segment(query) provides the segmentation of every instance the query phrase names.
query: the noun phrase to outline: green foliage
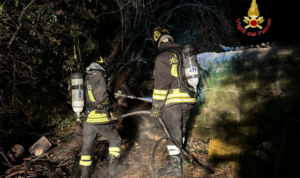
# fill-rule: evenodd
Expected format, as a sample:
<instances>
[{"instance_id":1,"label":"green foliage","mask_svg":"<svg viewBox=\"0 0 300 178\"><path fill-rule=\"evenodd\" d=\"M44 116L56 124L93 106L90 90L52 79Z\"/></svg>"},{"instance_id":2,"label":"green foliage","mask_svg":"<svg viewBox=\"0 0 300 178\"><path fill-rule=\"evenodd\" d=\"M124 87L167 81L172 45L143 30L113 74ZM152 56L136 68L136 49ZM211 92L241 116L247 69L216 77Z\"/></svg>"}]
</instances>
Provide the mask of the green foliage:
<instances>
[{"instance_id":1,"label":"green foliage","mask_svg":"<svg viewBox=\"0 0 300 178\"><path fill-rule=\"evenodd\" d=\"M47 128L53 128L54 130L55 131L62 130L67 127L71 127L75 122L74 115L74 113L70 113L63 114L62 117L64 119L61 119L58 117L49 116L41 122L42 125L40 126Z\"/></svg>"},{"instance_id":2,"label":"green foliage","mask_svg":"<svg viewBox=\"0 0 300 178\"><path fill-rule=\"evenodd\" d=\"M144 93L151 92L153 86L152 75L153 65L151 61L154 56L152 46L149 42L149 32L154 28L152 24L169 26L181 32L188 28L190 32L201 27L201 30L192 34L195 39L205 39L207 43L211 39L218 42L221 35L216 28L210 29L215 24L219 24L219 20L203 18L202 21L211 25L203 26L199 19L192 23L184 17L190 19L196 18L203 10L193 8L189 5L182 5L178 10L177 5L183 2L178 0L172 1L171 6L167 3L134 0L126 3L122 1L96 1L58 0L54 1L8 0L0 6L0 83L0 115L10 118L16 125L6 122L11 128L16 129L24 123L28 123L26 127L39 125L42 129L55 127L62 128L66 126L71 122L70 89L70 77L73 72L83 72L88 64L100 55L108 57L117 49L111 60L113 74L120 75L123 70L128 70L125 80L137 89ZM135 61L131 64L121 68L119 63L126 63L130 57L132 51L143 51L142 57L146 62ZM221 25L226 31L228 39L232 37L226 18L222 15L225 25ZM25 119L21 121L8 115L16 112L22 113ZM210 2L198 2L190 0L183 3L194 3L202 5ZM224 11L214 7L213 11L220 15ZM183 17L180 21L177 17ZM191 28L189 24L195 24ZM218 7L223 7L219 3ZM193 14L190 13L192 8Z\"/></svg>"},{"instance_id":3,"label":"green foliage","mask_svg":"<svg viewBox=\"0 0 300 178\"><path fill-rule=\"evenodd\" d=\"M19 1L17 0L15 0L15 7L18 7Z\"/></svg>"},{"instance_id":4,"label":"green foliage","mask_svg":"<svg viewBox=\"0 0 300 178\"><path fill-rule=\"evenodd\" d=\"M56 1L34 1L28 0L22 1L15 0L6 2L0 6L0 59L1 63L0 68L0 81L2 85L0 87L0 114L3 118L0 127L5 132L9 132L4 128L10 128L14 131L23 126L25 130L33 126L36 130L45 129L40 131L62 129L72 124L75 119L70 103L70 75L75 71L84 72L85 65L91 61L91 57L100 51L108 51L111 47L107 42L105 48L99 42L110 40L110 36L102 35L99 23L110 29L110 26L104 18L94 18L103 12L98 10L105 4L97 3L92 5L87 2L71 0L69 1L60 0ZM11 116L16 113L22 113L23 121ZM117 32L110 32L111 36L115 36ZM105 5L111 5L115 3L109 2ZM110 20L111 25L116 25L111 23L113 16ZM92 6L87 9L88 4Z\"/></svg>"}]
</instances>

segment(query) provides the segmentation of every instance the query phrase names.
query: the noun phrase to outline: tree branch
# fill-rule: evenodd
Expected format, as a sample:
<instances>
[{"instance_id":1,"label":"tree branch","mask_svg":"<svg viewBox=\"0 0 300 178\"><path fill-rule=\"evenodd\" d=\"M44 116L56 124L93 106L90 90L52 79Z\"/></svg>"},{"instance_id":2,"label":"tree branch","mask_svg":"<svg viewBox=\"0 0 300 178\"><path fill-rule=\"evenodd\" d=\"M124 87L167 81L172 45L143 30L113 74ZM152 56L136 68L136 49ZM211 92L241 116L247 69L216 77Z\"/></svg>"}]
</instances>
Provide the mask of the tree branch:
<instances>
[{"instance_id":1,"label":"tree branch","mask_svg":"<svg viewBox=\"0 0 300 178\"><path fill-rule=\"evenodd\" d=\"M114 49L112 53L109 55L108 60L111 64L112 63L115 57L116 57L120 50L120 39L119 37L117 44Z\"/></svg>"},{"instance_id":2,"label":"tree branch","mask_svg":"<svg viewBox=\"0 0 300 178\"><path fill-rule=\"evenodd\" d=\"M215 13L216 15L217 16L218 16L215 12L215 11L210 8L209 6L205 6L201 4L194 4L188 3L180 5L181 3L176 7L174 8L169 11L169 14L165 22L167 22L171 16L173 11L174 11L179 8L187 6L191 6L200 7L206 9L207 9L207 11L209 10Z\"/></svg>"},{"instance_id":3,"label":"tree branch","mask_svg":"<svg viewBox=\"0 0 300 178\"><path fill-rule=\"evenodd\" d=\"M9 49L12 43L15 39L22 25L21 20L23 15L26 10L35 0L32 0L23 10L23 11L20 16L19 19L19 25L15 33L8 44L7 48L8 47Z\"/></svg>"},{"instance_id":4,"label":"tree branch","mask_svg":"<svg viewBox=\"0 0 300 178\"><path fill-rule=\"evenodd\" d=\"M101 16L101 15L110 14L116 13L120 11L127 5L133 1L129 1L129 2L125 4L121 7L120 8L119 10L111 12L104 12L99 15L94 18L97 18Z\"/></svg>"}]
</instances>

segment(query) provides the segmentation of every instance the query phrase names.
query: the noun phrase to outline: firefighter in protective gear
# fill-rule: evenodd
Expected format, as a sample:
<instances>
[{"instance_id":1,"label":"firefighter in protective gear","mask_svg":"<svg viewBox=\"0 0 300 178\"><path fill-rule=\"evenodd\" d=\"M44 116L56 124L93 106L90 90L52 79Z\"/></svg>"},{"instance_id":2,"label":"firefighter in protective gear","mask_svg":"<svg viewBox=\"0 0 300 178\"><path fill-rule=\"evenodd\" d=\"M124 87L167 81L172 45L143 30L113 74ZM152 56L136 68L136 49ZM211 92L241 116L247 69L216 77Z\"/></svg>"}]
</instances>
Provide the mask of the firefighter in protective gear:
<instances>
[{"instance_id":1,"label":"firefighter in protective gear","mask_svg":"<svg viewBox=\"0 0 300 178\"><path fill-rule=\"evenodd\" d=\"M120 155L121 138L116 128L115 127L114 122L109 119L114 117L109 107L110 102L107 91L107 82L105 77L106 69L102 66L105 66L102 58L100 56L100 61L92 62L86 70L87 75L86 78L85 100L85 104L86 108L85 112L86 116L86 119L84 123L83 134L83 145L81 155L80 165L82 166L82 178L89 178L91 173L91 167L92 161L91 157L92 153L93 143L98 133L108 139L109 143L109 165L108 167L110 176L114 176L124 171L129 168L129 164L122 165L118 163L118 159Z\"/></svg>"},{"instance_id":2,"label":"firefighter in protective gear","mask_svg":"<svg viewBox=\"0 0 300 178\"><path fill-rule=\"evenodd\" d=\"M173 138L181 145L183 144L187 121L192 107L196 102L196 93L187 89L187 88L179 83L178 61L181 50L181 46L175 44L173 38L170 36L169 31L162 27L158 27L154 29L152 36L159 53L155 60L154 83L152 110L151 117L159 117L160 113L162 113L164 123L169 131L172 138ZM158 174L162 176L178 176L182 175L182 159L180 155L180 149L175 146L170 140L167 140L167 146L169 153L169 162L166 167L159 170ZM171 52L170 49L177 51L178 53Z\"/></svg>"}]
</instances>

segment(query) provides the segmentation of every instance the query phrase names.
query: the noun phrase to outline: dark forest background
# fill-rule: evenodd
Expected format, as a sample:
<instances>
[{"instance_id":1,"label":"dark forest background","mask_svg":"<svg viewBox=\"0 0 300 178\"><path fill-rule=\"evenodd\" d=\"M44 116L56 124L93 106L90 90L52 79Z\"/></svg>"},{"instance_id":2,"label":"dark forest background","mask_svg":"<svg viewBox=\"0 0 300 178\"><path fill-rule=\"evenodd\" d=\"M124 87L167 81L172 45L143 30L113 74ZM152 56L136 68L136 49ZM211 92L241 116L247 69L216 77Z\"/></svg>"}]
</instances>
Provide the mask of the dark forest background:
<instances>
[{"instance_id":1,"label":"dark forest background","mask_svg":"<svg viewBox=\"0 0 300 178\"><path fill-rule=\"evenodd\" d=\"M154 65L153 61L156 51L152 44L151 33L155 27L162 26L168 29L179 45L190 41L195 43L199 52L221 52L219 45L234 46L262 43L268 41L286 42L291 43L299 39L296 18L297 7L287 3L268 0L263 2L257 1L260 14L265 20L264 25L266 25L268 17L272 19L271 27L266 34L258 37L249 37L237 30L235 19L246 17L252 1L206 0L106 0L58 0L54 1L46 0L1 0L0 6L0 143L14 135L21 135L25 133L41 133L46 134L70 127L75 120L75 114L71 111L70 76L75 72L84 72L89 63L98 59L100 55L107 58L110 64L111 82L112 92L117 90L116 83L125 72L127 77L124 78L128 84L140 90L146 95L150 96L153 85L151 77Z\"/></svg>"}]
</instances>

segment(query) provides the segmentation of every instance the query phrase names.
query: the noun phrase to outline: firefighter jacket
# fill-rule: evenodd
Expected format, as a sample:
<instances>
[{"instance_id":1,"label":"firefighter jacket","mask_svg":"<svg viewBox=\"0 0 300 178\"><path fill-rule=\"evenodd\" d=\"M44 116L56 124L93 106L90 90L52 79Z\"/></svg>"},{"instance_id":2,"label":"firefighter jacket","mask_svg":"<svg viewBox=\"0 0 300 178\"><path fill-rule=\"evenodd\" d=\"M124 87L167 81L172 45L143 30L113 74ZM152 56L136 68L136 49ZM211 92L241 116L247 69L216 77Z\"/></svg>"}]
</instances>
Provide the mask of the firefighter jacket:
<instances>
[{"instance_id":1,"label":"firefighter jacket","mask_svg":"<svg viewBox=\"0 0 300 178\"><path fill-rule=\"evenodd\" d=\"M179 75L178 68L179 63L178 62L179 58L178 58L177 54L167 50L170 49L177 50L179 55L181 52L181 46L174 43L163 43L160 45L159 52L160 52L155 61L154 81L153 100L153 105L160 107L167 107L181 103L187 103L194 104L197 102L195 93L187 89L183 84L179 85L179 81L178 79ZM186 80L184 76L181 79Z\"/></svg>"},{"instance_id":2,"label":"firefighter jacket","mask_svg":"<svg viewBox=\"0 0 300 178\"><path fill-rule=\"evenodd\" d=\"M85 97L86 115L87 117L86 122L97 124L106 124L110 122L112 122L108 119L113 118L113 114L109 111L109 97L107 91L107 84L103 75L100 71L89 71L85 81L86 81L85 86L86 84Z\"/></svg>"}]
</instances>

